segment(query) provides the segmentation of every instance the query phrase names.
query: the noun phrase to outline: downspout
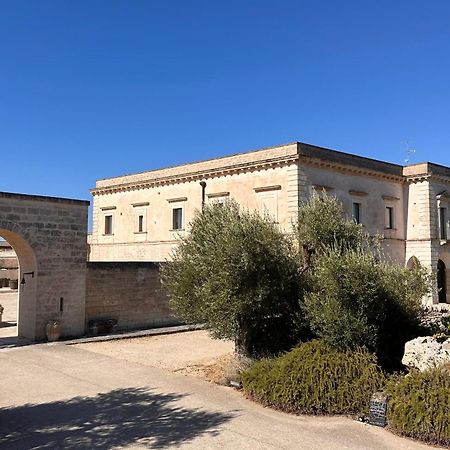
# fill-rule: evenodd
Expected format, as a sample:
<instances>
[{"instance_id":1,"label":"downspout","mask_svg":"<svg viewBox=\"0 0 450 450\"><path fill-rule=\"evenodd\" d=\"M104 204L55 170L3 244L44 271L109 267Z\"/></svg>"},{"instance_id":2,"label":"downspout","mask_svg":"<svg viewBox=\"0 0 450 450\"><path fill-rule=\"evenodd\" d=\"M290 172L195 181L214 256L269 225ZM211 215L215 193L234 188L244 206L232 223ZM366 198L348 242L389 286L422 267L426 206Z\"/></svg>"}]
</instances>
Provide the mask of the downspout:
<instances>
[{"instance_id":1,"label":"downspout","mask_svg":"<svg viewBox=\"0 0 450 450\"><path fill-rule=\"evenodd\" d=\"M201 181L200 184L202 188L202 212L203 210L205 205L206 189L206 183L205 181Z\"/></svg>"}]
</instances>

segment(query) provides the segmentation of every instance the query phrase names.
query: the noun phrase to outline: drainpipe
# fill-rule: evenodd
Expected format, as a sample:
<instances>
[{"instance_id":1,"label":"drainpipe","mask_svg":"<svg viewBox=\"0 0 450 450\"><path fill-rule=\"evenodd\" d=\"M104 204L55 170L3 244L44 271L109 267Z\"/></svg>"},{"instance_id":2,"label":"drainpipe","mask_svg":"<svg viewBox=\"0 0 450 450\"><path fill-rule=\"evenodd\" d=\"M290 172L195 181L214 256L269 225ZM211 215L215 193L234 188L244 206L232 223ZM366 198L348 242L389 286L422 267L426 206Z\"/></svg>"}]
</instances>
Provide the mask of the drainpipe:
<instances>
[{"instance_id":1,"label":"drainpipe","mask_svg":"<svg viewBox=\"0 0 450 450\"><path fill-rule=\"evenodd\" d=\"M205 181L201 181L200 184L202 188L202 210L204 209L205 203L205 195L206 187L206 183Z\"/></svg>"}]
</instances>

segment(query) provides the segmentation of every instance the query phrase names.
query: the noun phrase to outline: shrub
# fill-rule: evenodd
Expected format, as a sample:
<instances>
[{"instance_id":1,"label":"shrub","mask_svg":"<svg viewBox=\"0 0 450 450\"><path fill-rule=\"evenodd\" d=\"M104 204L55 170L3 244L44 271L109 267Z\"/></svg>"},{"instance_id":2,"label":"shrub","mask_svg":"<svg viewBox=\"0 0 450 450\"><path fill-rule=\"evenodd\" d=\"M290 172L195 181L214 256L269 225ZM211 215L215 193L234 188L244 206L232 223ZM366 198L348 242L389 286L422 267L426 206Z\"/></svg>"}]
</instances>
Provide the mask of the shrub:
<instances>
[{"instance_id":1,"label":"shrub","mask_svg":"<svg viewBox=\"0 0 450 450\"><path fill-rule=\"evenodd\" d=\"M263 360L254 364L250 369L243 373L243 387L248 396L266 405L289 412L315 414L354 414L368 411L371 395L382 387L384 380L384 374L376 363L376 357L363 350L349 351L338 351L323 341L315 340L302 344L284 355L272 360Z\"/></svg>"},{"instance_id":2,"label":"shrub","mask_svg":"<svg viewBox=\"0 0 450 450\"><path fill-rule=\"evenodd\" d=\"M404 377L392 377L387 384L387 391L390 396L388 407L388 421L391 428L401 434L428 442L446 446L450 446L450 373L446 368L436 367L423 372L413 371Z\"/></svg>"},{"instance_id":3,"label":"shrub","mask_svg":"<svg viewBox=\"0 0 450 450\"><path fill-rule=\"evenodd\" d=\"M170 304L177 314L187 322L202 322L211 332L214 338L235 339L237 350L244 355L272 354L292 347L298 340L297 332L300 316L298 296L299 283L297 273L297 260L289 237L284 234L269 216L262 216L255 212L241 210L236 202L230 201L223 204L206 205L203 211L197 213L190 225L190 233L182 238L173 256L173 261L166 264L162 271L162 279L169 292Z\"/></svg>"},{"instance_id":4,"label":"shrub","mask_svg":"<svg viewBox=\"0 0 450 450\"><path fill-rule=\"evenodd\" d=\"M418 335L422 296L427 292L427 284L425 274L420 269L410 270L382 262L375 254L362 250L349 250L343 253L339 250L330 249L315 259L313 270L310 276L310 291L304 298L304 313L314 334L339 349L354 349L365 346L369 352L376 353L380 364L388 370L399 369L405 343Z\"/></svg>"}]
</instances>

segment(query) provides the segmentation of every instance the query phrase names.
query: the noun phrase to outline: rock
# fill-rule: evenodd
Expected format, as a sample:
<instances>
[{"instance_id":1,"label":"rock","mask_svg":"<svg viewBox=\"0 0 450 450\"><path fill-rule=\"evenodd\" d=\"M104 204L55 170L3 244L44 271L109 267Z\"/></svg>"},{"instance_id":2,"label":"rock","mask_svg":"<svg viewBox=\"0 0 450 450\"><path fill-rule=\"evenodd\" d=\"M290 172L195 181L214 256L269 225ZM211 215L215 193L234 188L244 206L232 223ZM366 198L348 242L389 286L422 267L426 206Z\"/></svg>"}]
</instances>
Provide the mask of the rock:
<instances>
[{"instance_id":1,"label":"rock","mask_svg":"<svg viewBox=\"0 0 450 450\"><path fill-rule=\"evenodd\" d=\"M405 350L402 362L405 366L412 368L416 368L422 371L435 365L441 365L446 363L450 363L450 338L441 344L434 338L430 336L426 336L424 337L419 337L410 341L405 344Z\"/></svg>"}]
</instances>

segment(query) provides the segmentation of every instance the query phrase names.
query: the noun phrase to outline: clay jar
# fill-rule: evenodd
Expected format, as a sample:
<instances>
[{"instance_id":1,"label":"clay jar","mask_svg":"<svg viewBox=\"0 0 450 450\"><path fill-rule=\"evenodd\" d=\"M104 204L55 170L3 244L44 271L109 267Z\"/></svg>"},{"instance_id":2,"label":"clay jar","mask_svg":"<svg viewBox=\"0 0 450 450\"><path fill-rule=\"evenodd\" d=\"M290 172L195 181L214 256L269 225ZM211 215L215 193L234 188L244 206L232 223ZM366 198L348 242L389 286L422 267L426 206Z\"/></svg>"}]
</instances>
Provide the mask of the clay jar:
<instances>
[{"instance_id":1,"label":"clay jar","mask_svg":"<svg viewBox=\"0 0 450 450\"><path fill-rule=\"evenodd\" d=\"M46 333L47 339L49 342L53 342L58 340L60 338L61 334L61 325L59 321L57 320L51 320L47 322L46 327Z\"/></svg>"}]
</instances>

